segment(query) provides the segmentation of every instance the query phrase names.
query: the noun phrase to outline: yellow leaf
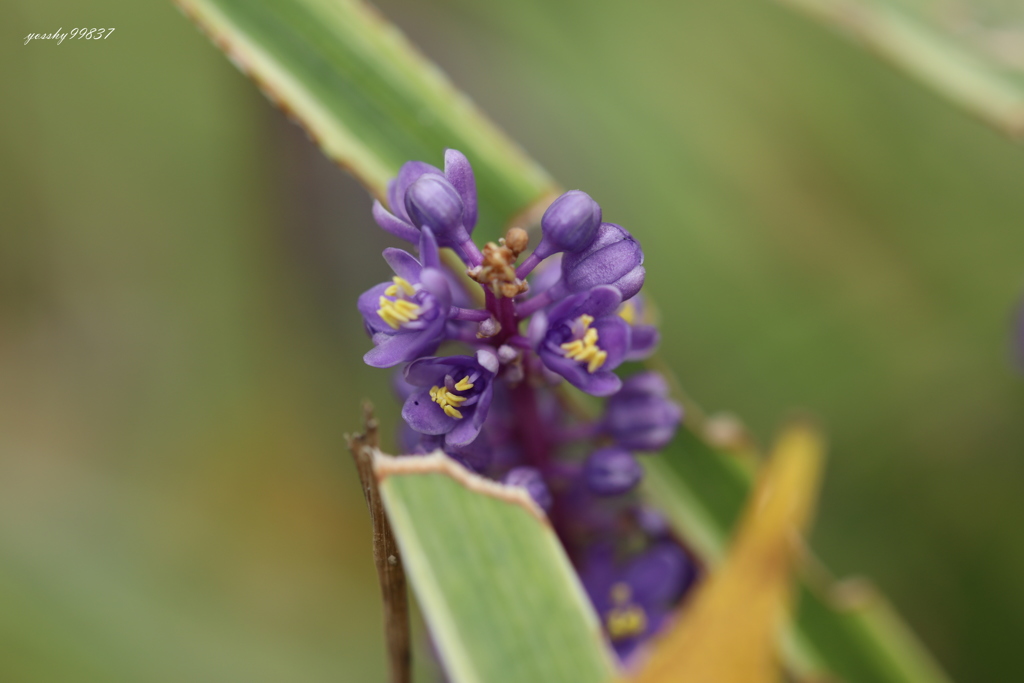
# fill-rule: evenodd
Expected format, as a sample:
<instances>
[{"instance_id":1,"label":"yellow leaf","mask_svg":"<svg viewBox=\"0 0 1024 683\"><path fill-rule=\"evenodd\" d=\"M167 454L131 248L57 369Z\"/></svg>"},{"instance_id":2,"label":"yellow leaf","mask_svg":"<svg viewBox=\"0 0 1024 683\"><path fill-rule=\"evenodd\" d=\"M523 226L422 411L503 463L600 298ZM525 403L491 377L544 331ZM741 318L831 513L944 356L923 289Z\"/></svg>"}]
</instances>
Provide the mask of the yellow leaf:
<instances>
[{"instance_id":1,"label":"yellow leaf","mask_svg":"<svg viewBox=\"0 0 1024 683\"><path fill-rule=\"evenodd\" d=\"M743 515L729 553L719 569L711 574L684 609L681 620L655 643L649 658L631 683L777 683L780 679L778 650L779 634L790 601L793 563L798 551L799 535L812 517L824 446L816 431L800 423L787 429L780 437Z\"/></svg>"}]
</instances>

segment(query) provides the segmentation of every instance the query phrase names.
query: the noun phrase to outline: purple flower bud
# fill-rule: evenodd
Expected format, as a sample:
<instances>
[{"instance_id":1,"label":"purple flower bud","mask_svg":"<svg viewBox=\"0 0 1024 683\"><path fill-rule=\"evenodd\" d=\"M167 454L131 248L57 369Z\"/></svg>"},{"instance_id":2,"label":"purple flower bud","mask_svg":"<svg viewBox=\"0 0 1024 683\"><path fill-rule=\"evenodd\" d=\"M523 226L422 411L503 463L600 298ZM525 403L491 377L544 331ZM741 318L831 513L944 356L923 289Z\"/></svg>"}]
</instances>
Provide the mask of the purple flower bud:
<instances>
[{"instance_id":1,"label":"purple flower bud","mask_svg":"<svg viewBox=\"0 0 1024 683\"><path fill-rule=\"evenodd\" d=\"M630 452L620 448L612 447L597 450L589 456L584 465L583 473L587 486L593 493L603 496L610 496L622 494L634 488L642 478L643 472L642 468L634 456Z\"/></svg>"},{"instance_id":2,"label":"purple flower bud","mask_svg":"<svg viewBox=\"0 0 1024 683\"><path fill-rule=\"evenodd\" d=\"M537 469L530 467L516 467L507 473L503 479L503 484L524 488L534 501L546 512L550 510L552 503L552 498L549 490L541 474Z\"/></svg>"},{"instance_id":3,"label":"purple flower bud","mask_svg":"<svg viewBox=\"0 0 1024 683\"><path fill-rule=\"evenodd\" d=\"M401 416L414 430L427 435L445 435L445 445L452 447L466 446L476 439L484 425L493 395L493 379L499 367L496 355L490 349L480 349L475 356L428 357L416 360L406 367L405 378L408 383L421 388L406 399Z\"/></svg>"},{"instance_id":4,"label":"purple flower bud","mask_svg":"<svg viewBox=\"0 0 1024 683\"><path fill-rule=\"evenodd\" d=\"M464 208L463 202L455 188L442 176L431 174L424 174L409 187L404 199L407 212L414 225L420 227L427 226L433 230L442 244L448 241L458 231L464 232L462 225L462 219Z\"/></svg>"},{"instance_id":5,"label":"purple flower bud","mask_svg":"<svg viewBox=\"0 0 1024 683\"><path fill-rule=\"evenodd\" d=\"M656 451L666 446L672 439L682 419L683 411L681 406L668 398L669 390L664 378L656 372L644 372L626 379L620 391L609 399L602 423L603 428L621 447L633 450Z\"/></svg>"},{"instance_id":6,"label":"purple flower bud","mask_svg":"<svg viewBox=\"0 0 1024 683\"><path fill-rule=\"evenodd\" d=\"M602 212L600 206L586 193L579 190L573 190L563 194L552 203L545 212L541 220L543 239L555 247L555 251L576 252L586 248L594 241L598 228L601 224Z\"/></svg>"},{"instance_id":7,"label":"purple flower bud","mask_svg":"<svg viewBox=\"0 0 1024 683\"><path fill-rule=\"evenodd\" d=\"M469 242L469 234L477 220L477 202L475 180L472 168L465 156L456 150L448 149L445 154L445 172L425 162L411 161L403 164L396 178L389 182L387 192L388 210L378 200L373 207L373 217L382 229L400 238L414 243L418 241L418 228L425 225L433 228L439 245L452 248L462 255L477 256L475 246Z\"/></svg>"},{"instance_id":8,"label":"purple flower bud","mask_svg":"<svg viewBox=\"0 0 1024 683\"><path fill-rule=\"evenodd\" d=\"M562 261L562 282L569 292L576 293L602 285L612 285L621 292L623 301L633 297L641 288L645 279L644 255L639 243L621 226L610 223L602 223L599 228L596 237L590 245L581 251L564 255Z\"/></svg>"}]
</instances>

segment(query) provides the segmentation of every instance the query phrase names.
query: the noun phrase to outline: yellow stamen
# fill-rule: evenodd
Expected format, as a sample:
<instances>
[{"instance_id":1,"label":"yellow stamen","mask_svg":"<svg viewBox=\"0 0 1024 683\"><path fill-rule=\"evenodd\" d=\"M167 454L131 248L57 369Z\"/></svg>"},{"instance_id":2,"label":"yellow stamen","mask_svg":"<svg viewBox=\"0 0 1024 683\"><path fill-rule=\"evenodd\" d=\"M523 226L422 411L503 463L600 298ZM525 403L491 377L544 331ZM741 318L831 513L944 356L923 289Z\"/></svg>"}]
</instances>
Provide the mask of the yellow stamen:
<instances>
[{"instance_id":1,"label":"yellow stamen","mask_svg":"<svg viewBox=\"0 0 1024 683\"><path fill-rule=\"evenodd\" d=\"M377 313L388 325L394 329L399 329L402 323L411 322L417 320L421 310L420 306L410 301L403 299L391 300L382 295L379 299L379 307Z\"/></svg>"},{"instance_id":2,"label":"yellow stamen","mask_svg":"<svg viewBox=\"0 0 1024 683\"><path fill-rule=\"evenodd\" d=\"M647 629L647 617L645 612L640 606L630 603L632 592L629 586L623 583L619 583L612 586L611 595L612 599L616 606L607 613L605 621L608 632L612 640L620 640L640 634Z\"/></svg>"},{"instance_id":3,"label":"yellow stamen","mask_svg":"<svg viewBox=\"0 0 1024 683\"><path fill-rule=\"evenodd\" d=\"M633 301L628 301L623 303L618 312L618 315L631 326L635 324L637 316L637 311Z\"/></svg>"},{"instance_id":4,"label":"yellow stamen","mask_svg":"<svg viewBox=\"0 0 1024 683\"><path fill-rule=\"evenodd\" d=\"M587 363L587 369L589 373L594 373L607 361L607 352L601 349L597 345L599 337L597 330L590 327L595 318L588 315L582 315L576 320L583 328L585 332L582 338L569 342L561 344L560 348L565 352L564 357Z\"/></svg>"},{"instance_id":5,"label":"yellow stamen","mask_svg":"<svg viewBox=\"0 0 1024 683\"><path fill-rule=\"evenodd\" d=\"M397 276L392 277L393 284L384 291L387 296L397 296L400 290L402 292L407 296L412 296L416 293L414 287L406 280Z\"/></svg>"},{"instance_id":6,"label":"yellow stamen","mask_svg":"<svg viewBox=\"0 0 1024 683\"><path fill-rule=\"evenodd\" d=\"M463 414L457 408L468 399L468 397L460 396L449 391L446 387L435 386L430 389L429 394L432 400L438 404L448 416L457 419L463 419ZM460 391L467 391L475 385L469 381L469 377L467 376L454 385L455 390Z\"/></svg>"}]
</instances>

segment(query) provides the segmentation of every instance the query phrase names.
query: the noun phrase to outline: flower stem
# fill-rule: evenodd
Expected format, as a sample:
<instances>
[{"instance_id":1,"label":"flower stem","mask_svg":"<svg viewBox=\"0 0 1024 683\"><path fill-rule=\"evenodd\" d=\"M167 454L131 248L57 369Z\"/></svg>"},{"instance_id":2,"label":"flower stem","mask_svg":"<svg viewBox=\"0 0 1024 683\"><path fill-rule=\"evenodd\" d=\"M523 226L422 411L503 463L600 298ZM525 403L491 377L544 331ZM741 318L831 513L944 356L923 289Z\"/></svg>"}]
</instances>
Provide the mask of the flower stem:
<instances>
[{"instance_id":1,"label":"flower stem","mask_svg":"<svg viewBox=\"0 0 1024 683\"><path fill-rule=\"evenodd\" d=\"M458 320L480 322L492 317L492 312L485 310L471 309L467 309L451 306L449 314L449 318Z\"/></svg>"}]
</instances>

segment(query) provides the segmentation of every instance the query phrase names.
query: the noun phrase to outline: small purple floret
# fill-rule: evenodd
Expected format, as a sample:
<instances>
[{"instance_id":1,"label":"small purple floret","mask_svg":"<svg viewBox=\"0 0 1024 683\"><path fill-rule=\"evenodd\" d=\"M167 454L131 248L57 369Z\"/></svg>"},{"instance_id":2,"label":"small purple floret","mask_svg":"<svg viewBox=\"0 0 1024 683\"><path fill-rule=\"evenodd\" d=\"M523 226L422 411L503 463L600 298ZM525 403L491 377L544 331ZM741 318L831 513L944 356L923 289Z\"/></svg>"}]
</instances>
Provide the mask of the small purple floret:
<instances>
[{"instance_id":1,"label":"small purple floret","mask_svg":"<svg viewBox=\"0 0 1024 683\"><path fill-rule=\"evenodd\" d=\"M433 357L421 358L409 364L405 371L405 382L420 388L406 399L401 416L415 431L428 435L445 435L445 443L454 447L466 446L475 440L483 427L493 395L492 380L499 367L496 355L488 349L479 349L475 357L465 356ZM445 411L443 405L430 394L432 390L445 392L460 399L450 404L462 417L455 417Z\"/></svg>"},{"instance_id":2,"label":"small purple floret","mask_svg":"<svg viewBox=\"0 0 1024 683\"><path fill-rule=\"evenodd\" d=\"M597 396L608 396L620 390L621 380L612 371L624 360L629 349L629 325L615 313L621 299L620 291L610 286L601 286L568 298L555 305L548 313L539 312L534 315L529 332L538 354L547 368L563 377L582 391ZM595 345L597 352L607 354L598 367L584 359L575 358L569 346L578 341L586 340L589 329L596 330L597 338Z\"/></svg>"},{"instance_id":3,"label":"small purple floret","mask_svg":"<svg viewBox=\"0 0 1024 683\"><path fill-rule=\"evenodd\" d=\"M419 232L421 261L401 249L385 249L384 256L399 280L404 282L401 286L394 281L380 284L372 288L358 298L357 307L363 318L364 325L376 348L364 354L364 362L373 367L388 368L435 351L446 336L446 325L451 305L451 295L447 278L441 269L437 245L429 229ZM413 311L404 315L408 319L400 323L392 317L391 322L379 312L402 304Z\"/></svg>"},{"instance_id":4,"label":"small purple floret","mask_svg":"<svg viewBox=\"0 0 1024 683\"><path fill-rule=\"evenodd\" d=\"M643 475L643 470L632 453L620 448L610 447L597 450L589 456L585 463L583 473L586 484L593 493L603 496L611 496L625 493L633 489L639 482Z\"/></svg>"},{"instance_id":5,"label":"small purple floret","mask_svg":"<svg viewBox=\"0 0 1024 683\"><path fill-rule=\"evenodd\" d=\"M592 551L581 571L584 586L607 632L618 655L625 661L649 637L658 631L665 623L679 598L693 582L696 577L696 568L683 549L672 541L658 541L628 563L619 563L609 548L599 547Z\"/></svg>"},{"instance_id":6,"label":"small purple floret","mask_svg":"<svg viewBox=\"0 0 1024 683\"><path fill-rule=\"evenodd\" d=\"M669 389L663 377L656 372L644 372L630 377L624 382L620 391L609 399L602 423L604 430L621 446L630 450L655 451L662 449L672 440L682 420L683 408L669 398Z\"/></svg>"},{"instance_id":7,"label":"small purple floret","mask_svg":"<svg viewBox=\"0 0 1024 683\"><path fill-rule=\"evenodd\" d=\"M512 469L503 479L503 484L524 488L535 502L546 512L551 510L552 502L552 497L542 475L537 469L523 466Z\"/></svg>"}]
</instances>

